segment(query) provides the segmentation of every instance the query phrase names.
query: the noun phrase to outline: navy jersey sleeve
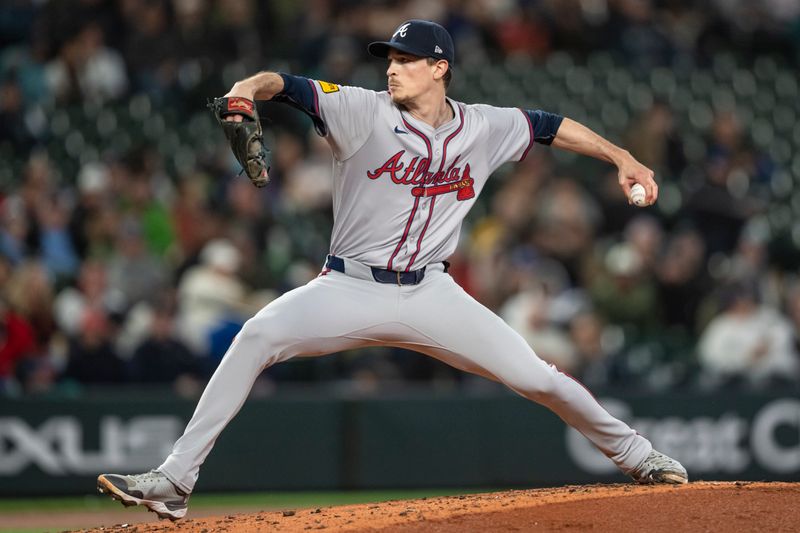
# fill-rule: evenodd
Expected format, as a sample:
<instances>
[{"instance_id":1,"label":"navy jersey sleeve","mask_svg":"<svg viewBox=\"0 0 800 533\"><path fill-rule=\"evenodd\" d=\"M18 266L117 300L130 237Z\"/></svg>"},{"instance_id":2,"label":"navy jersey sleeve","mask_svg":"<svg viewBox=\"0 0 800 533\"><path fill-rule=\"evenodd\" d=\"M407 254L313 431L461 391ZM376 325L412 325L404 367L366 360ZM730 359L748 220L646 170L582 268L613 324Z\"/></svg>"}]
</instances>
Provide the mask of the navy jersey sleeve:
<instances>
[{"instance_id":1,"label":"navy jersey sleeve","mask_svg":"<svg viewBox=\"0 0 800 533\"><path fill-rule=\"evenodd\" d=\"M327 129L319 113L318 107L316 104L316 95L312 80L303 77L291 75L283 73L279 73L283 80L284 84L283 90L272 98L272 101L283 103L300 110L306 113L312 119L315 129L319 135L324 136L327 134Z\"/></svg>"},{"instance_id":2,"label":"navy jersey sleeve","mask_svg":"<svg viewBox=\"0 0 800 533\"><path fill-rule=\"evenodd\" d=\"M562 122L564 117L559 115L540 110L525 110L524 112L531 124L532 131L531 133L532 141L546 145L550 145L554 139Z\"/></svg>"}]
</instances>

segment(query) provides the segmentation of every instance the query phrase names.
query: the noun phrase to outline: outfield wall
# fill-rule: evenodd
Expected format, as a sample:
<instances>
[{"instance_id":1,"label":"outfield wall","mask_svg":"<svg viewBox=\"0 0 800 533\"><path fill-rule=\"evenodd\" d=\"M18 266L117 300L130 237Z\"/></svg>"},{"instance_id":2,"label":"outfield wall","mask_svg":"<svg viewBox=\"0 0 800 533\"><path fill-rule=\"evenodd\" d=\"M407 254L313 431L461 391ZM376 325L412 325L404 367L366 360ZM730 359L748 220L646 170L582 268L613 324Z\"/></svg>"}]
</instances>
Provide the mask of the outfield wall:
<instances>
[{"instance_id":1,"label":"outfield wall","mask_svg":"<svg viewBox=\"0 0 800 533\"><path fill-rule=\"evenodd\" d=\"M219 440L202 471L197 489L205 491L377 488L541 486L591 482L619 482L625 479L604 456L547 410L519 398L504 394L473 396L416 394L383 398L351 399L340 397L277 397L249 400ZM94 477L101 472L142 472L160 464L193 412L195 403L162 394L140 394L129 397L95 395L79 399L44 399L4 400L0 405L0 495L80 494L94 492ZM662 396L604 395L600 400L610 412L628 421L659 448L682 461L694 480L800 480L800 398L795 394L751 395L702 395L682 393Z\"/></svg>"}]
</instances>

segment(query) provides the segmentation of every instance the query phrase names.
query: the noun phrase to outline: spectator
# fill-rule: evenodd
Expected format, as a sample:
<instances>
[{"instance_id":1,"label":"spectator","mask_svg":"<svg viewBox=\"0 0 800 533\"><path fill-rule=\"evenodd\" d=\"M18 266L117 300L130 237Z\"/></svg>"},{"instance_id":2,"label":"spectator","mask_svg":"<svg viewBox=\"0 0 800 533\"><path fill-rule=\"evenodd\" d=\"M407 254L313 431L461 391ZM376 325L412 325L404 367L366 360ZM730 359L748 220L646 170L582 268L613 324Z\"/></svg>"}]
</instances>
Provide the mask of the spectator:
<instances>
[{"instance_id":1,"label":"spectator","mask_svg":"<svg viewBox=\"0 0 800 533\"><path fill-rule=\"evenodd\" d=\"M647 0L624 0L614 4L622 18L619 22L620 29L618 36L621 51L626 57L632 66L643 69L651 69L655 67L669 65L673 54L673 45L670 41L669 37L662 32L661 25L654 20L657 15L654 2Z\"/></svg>"},{"instance_id":2,"label":"spectator","mask_svg":"<svg viewBox=\"0 0 800 533\"><path fill-rule=\"evenodd\" d=\"M659 291L659 298L662 304L662 318L665 325L678 328L693 338L698 332L698 310L712 285L705 267L705 244L701 237L694 229L681 229L670 237L659 264L656 269Z\"/></svg>"},{"instance_id":3,"label":"spectator","mask_svg":"<svg viewBox=\"0 0 800 533\"><path fill-rule=\"evenodd\" d=\"M252 186L247 180L231 180L226 188L228 209L227 217L230 236L242 254L242 262L239 273L242 278L250 287L257 288L267 287L274 282L271 278L269 270L265 266L264 252L269 249L268 244L269 234L275 223L270 210L266 204L266 195L260 190L254 194Z\"/></svg>"},{"instance_id":4,"label":"spectator","mask_svg":"<svg viewBox=\"0 0 800 533\"><path fill-rule=\"evenodd\" d=\"M127 302L152 301L164 290L167 280L165 265L153 254L147 249L140 222L133 217L129 216L123 220L118 229L118 238L114 253L108 263L108 282L111 289L120 292Z\"/></svg>"},{"instance_id":5,"label":"spectator","mask_svg":"<svg viewBox=\"0 0 800 533\"><path fill-rule=\"evenodd\" d=\"M127 90L128 82L123 58L114 50L105 46L104 42L105 38L102 28L94 22L88 22L73 36L67 39L59 51L58 56L47 65L45 74L50 90L59 102L72 102L84 99L102 101L121 97Z\"/></svg>"},{"instance_id":6,"label":"spectator","mask_svg":"<svg viewBox=\"0 0 800 533\"><path fill-rule=\"evenodd\" d=\"M661 249L663 242L663 231L658 221L653 217L649 215L637 215L629 221L624 230L624 236L625 242L631 245L643 262L643 268L651 272L655 270L659 262L661 254Z\"/></svg>"},{"instance_id":7,"label":"spectator","mask_svg":"<svg viewBox=\"0 0 800 533\"><path fill-rule=\"evenodd\" d=\"M578 279L584 257L590 252L595 229L600 225L601 215L598 205L576 181L569 179L559 179L543 190L538 198L535 211L533 242L541 252L562 262L570 273L572 281Z\"/></svg>"},{"instance_id":8,"label":"spectator","mask_svg":"<svg viewBox=\"0 0 800 533\"><path fill-rule=\"evenodd\" d=\"M612 323L632 327L638 333L650 331L659 323L659 309L658 294L650 273L645 268L642 258L633 246L627 243L619 243L614 245L605 253L603 265L598 273L590 279L589 291L594 307L602 317Z\"/></svg>"},{"instance_id":9,"label":"spectator","mask_svg":"<svg viewBox=\"0 0 800 533\"><path fill-rule=\"evenodd\" d=\"M217 2L216 8L220 23L220 42L225 43L220 49L227 51L243 63L245 71L253 71L263 66L265 56L262 49L260 35L260 31L266 31L272 34L271 29L263 27L270 24L276 18L270 13L266 16L259 17L260 11L267 11L271 6L267 3L257 2L253 0L229 0L225 2Z\"/></svg>"},{"instance_id":10,"label":"spectator","mask_svg":"<svg viewBox=\"0 0 800 533\"><path fill-rule=\"evenodd\" d=\"M177 85L177 37L169 30L172 25L171 3L158 0L147 0L140 2L128 2L123 4L122 10L124 30L122 34L122 50L130 71L132 84L136 90L145 93L158 102L162 99Z\"/></svg>"},{"instance_id":11,"label":"spectator","mask_svg":"<svg viewBox=\"0 0 800 533\"><path fill-rule=\"evenodd\" d=\"M78 279L75 287L70 286L63 289L58 294L54 303L54 311L56 322L62 332L73 337L79 334L84 320L89 313L93 311L103 314L122 314L128 305L121 292L108 285L108 276L107 267L104 263L94 260L87 260L81 266Z\"/></svg>"},{"instance_id":12,"label":"spectator","mask_svg":"<svg viewBox=\"0 0 800 533\"><path fill-rule=\"evenodd\" d=\"M786 383L798 379L798 360L793 343L793 332L790 323L776 311L760 304L756 287L751 281L733 283L727 286L722 296L722 313L715 317L702 334L699 345L699 358L706 383L714 385L728 385L743 384L763 389L775 383Z\"/></svg>"},{"instance_id":13,"label":"spectator","mask_svg":"<svg viewBox=\"0 0 800 533\"><path fill-rule=\"evenodd\" d=\"M0 253L0 287L7 287L14 273L14 269L9 260L6 256Z\"/></svg>"},{"instance_id":14,"label":"spectator","mask_svg":"<svg viewBox=\"0 0 800 533\"><path fill-rule=\"evenodd\" d=\"M69 235L68 226L68 213L65 207L58 199L46 197L37 202L35 213L39 236L40 255L43 264L54 277L61 280L71 279L77 271L79 266L79 259Z\"/></svg>"},{"instance_id":15,"label":"spectator","mask_svg":"<svg viewBox=\"0 0 800 533\"><path fill-rule=\"evenodd\" d=\"M706 180L690 197L687 202L689 213L695 225L702 234L707 245L709 255L717 252L730 253L736 245L741 230L746 220L755 211L754 198L747 196L752 175L752 158L743 145L742 126L737 116L732 113L721 113L715 117L711 144L706 162Z\"/></svg>"},{"instance_id":16,"label":"spectator","mask_svg":"<svg viewBox=\"0 0 800 533\"><path fill-rule=\"evenodd\" d=\"M153 307L149 334L135 350L130 362L130 376L133 381L144 383L173 383L182 376L196 376L201 374L197 359L187 346L176 338L175 323L176 310L174 302L169 297L163 298Z\"/></svg>"},{"instance_id":17,"label":"spectator","mask_svg":"<svg viewBox=\"0 0 800 533\"><path fill-rule=\"evenodd\" d=\"M746 279L757 280L757 289L762 300L768 305L777 309L783 304L785 282L781 279L783 275L770 262L770 253L768 249L771 230L766 217L754 217L747 221L742 230L734 252L727 263L727 277L731 279Z\"/></svg>"},{"instance_id":18,"label":"spectator","mask_svg":"<svg viewBox=\"0 0 800 533\"><path fill-rule=\"evenodd\" d=\"M0 248L18 264L25 259L40 258L53 276L67 278L74 274L78 261L66 228L67 212L67 205L57 193L53 185L52 166L46 155L40 152L30 157L24 171L24 181L17 193L5 202L5 222L0 238Z\"/></svg>"},{"instance_id":19,"label":"spectator","mask_svg":"<svg viewBox=\"0 0 800 533\"><path fill-rule=\"evenodd\" d=\"M580 380L590 388L600 389L622 383L624 376L622 360L619 351L622 347L623 337L614 327L606 326L597 314L587 309L576 314L569 323L569 336L575 348L578 369L576 374L580 376Z\"/></svg>"},{"instance_id":20,"label":"spectator","mask_svg":"<svg viewBox=\"0 0 800 533\"><path fill-rule=\"evenodd\" d=\"M102 220L107 219L107 213L114 208L114 201L110 186L110 170L105 164L97 163L87 163L81 167L77 177L77 199L68 224L71 240L79 257L83 259L99 250L91 250L100 242L105 240L101 234Z\"/></svg>"},{"instance_id":21,"label":"spectator","mask_svg":"<svg viewBox=\"0 0 800 533\"><path fill-rule=\"evenodd\" d=\"M552 323L550 317L550 298L540 291L530 291L518 295L507 302L500 312L501 318L520 334L533 349L540 358L547 362L555 365L561 370L568 373L575 372L580 364L575 347L568 335Z\"/></svg>"},{"instance_id":22,"label":"spectator","mask_svg":"<svg viewBox=\"0 0 800 533\"><path fill-rule=\"evenodd\" d=\"M120 359L112 344L112 324L106 313L100 309L90 309L82 315L77 335L70 340L69 344L67 365L63 377L84 384L106 384L123 382L125 378L124 362Z\"/></svg>"},{"instance_id":23,"label":"spectator","mask_svg":"<svg viewBox=\"0 0 800 533\"><path fill-rule=\"evenodd\" d=\"M27 395L39 395L46 394L54 390L58 379L58 373L50 358L41 356L26 358L20 361L16 369L16 377L23 393Z\"/></svg>"},{"instance_id":24,"label":"spectator","mask_svg":"<svg viewBox=\"0 0 800 533\"><path fill-rule=\"evenodd\" d=\"M0 79L17 86L20 93L22 109L28 112L48 103L50 98L44 72L44 63L48 50L48 38L39 30L34 30L29 36L29 42L25 43L20 42L15 45L4 47L0 55ZM14 124L3 122L4 127ZM43 132L37 128L37 135ZM29 128L30 123L24 127ZM14 25L18 28L19 24Z\"/></svg>"},{"instance_id":25,"label":"spectator","mask_svg":"<svg viewBox=\"0 0 800 533\"><path fill-rule=\"evenodd\" d=\"M332 182L329 178L330 166L328 146L323 138L309 131L311 150L311 154L294 166L293 170L286 175L285 188L285 200L289 209L303 211L323 208L328 209L331 203Z\"/></svg>"},{"instance_id":26,"label":"spectator","mask_svg":"<svg viewBox=\"0 0 800 533\"><path fill-rule=\"evenodd\" d=\"M626 133L626 145L630 147L631 153L635 153L641 162L655 171L657 176L677 176L686 164L686 160L680 138L676 130L674 113L667 103L660 101L656 101L636 120L631 124Z\"/></svg>"},{"instance_id":27,"label":"spectator","mask_svg":"<svg viewBox=\"0 0 800 533\"><path fill-rule=\"evenodd\" d=\"M241 260L240 252L229 240L218 239L208 242L200 254L201 263L187 271L178 288L178 326L181 340L187 344L195 353L205 356L210 355L210 337L214 329L231 319L242 321L240 312L244 304L246 291L237 274Z\"/></svg>"},{"instance_id":28,"label":"spectator","mask_svg":"<svg viewBox=\"0 0 800 533\"><path fill-rule=\"evenodd\" d=\"M53 305L54 297L51 279L42 263L34 261L30 261L17 268L6 284L0 284L4 288L9 306L30 324L35 338L35 354L44 355L48 353L50 343L57 331L57 327L53 315Z\"/></svg>"},{"instance_id":29,"label":"spectator","mask_svg":"<svg viewBox=\"0 0 800 533\"><path fill-rule=\"evenodd\" d=\"M25 120L24 111L24 95L20 86L16 79L10 78L4 80L0 79L0 143L8 142L11 148L19 154L28 154L34 146L36 141L35 134Z\"/></svg>"},{"instance_id":30,"label":"spectator","mask_svg":"<svg viewBox=\"0 0 800 533\"><path fill-rule=\"evenodd\" d=\"M181 179L178 184L175 200L171 206L171 224L175 229L176 249L172 250L177 257L178 261L195 261L205 243L211 239L216 228L213 223L215 220L208 206L208 187L203 175L195 174ZM250 193L250 197L257 196Z\"/></svg>"},{"instance_id":31,"label":"spectator","mask_svg":"<svg viewBox=\"0 0 800 533\"><path fill-rule=\"evenodd\" d=\"M307 72L315 77L381 89L384 65L358 61L352 51L395 28L398 19L415 17L442 21L454 36L463 61L475 66L476 76L456 74L451 90L456 101L540 102L614 137L622 134L635 157L654 169L661 189L659 203L644 212L627 205L613 172L534 148L519 165L499 170L477 203L462 229L468 236L453 256L451 272L468 292L491 308L520 306L529 289L544 290L549 299L546 326L560 332L569 325L578 354L606 354L583 370L601 381L627 380L619 362L635 359L634 351L674 354L673 338L690 346L719 309L708 305L725 279L757 278L763 308L778 308L786 295L785 314L794 317L790 286L798 258L796 179L798 70L796 28L800 13L797 2L654 2L650 0L366 3L314 0L311 4L246 0L72 0L2 3L0 69L0 284L12 310L33 328L37 353L55 355L61 336L78 337L86 314L100 313L125 327L113 333L115 353L127 360L150 326L150 299L164 287L184 289L176 321L180 332L220 356L242 322L236 310L248 286L264 290L267 299L316 275L330 226L330 159L317 153L320 141L304 116L282 105L264 105L265 135L273 153L270 187L256 192L246 180L228 179L240 169L199 101L228 89L230 79L256 65ZM235 274L214 273L200 253L206 244L224 234L240 254ZM15 367L24 389L46 390L54 375L47 358L25 358ZM446 380L434 367L411 370L397 364L397 375ZM648 383L659 357L639 357L639 383ZM343 365L306 373L315 379L352 376ZM389 365L373 376L376 382L394 378ZM199 314L201 337L186 333ZM194 312L191 295L208 295ZM217 282L225 295L212 294Z\"/></svg>"},{"instance_id":32,"label":"spectator","mask_svg":"<svg viewBox=\"0 0 800 533\"><path fill-rule=\"evenodd\" d=\"M147 247L151 252L160 255L166 253L175 241L172 219L167 204L172 195L172 185L163 172L163 165L157 152L151 147L145 147L133 151L118 168L117 185L121 196L120 203L124 214L139 220Z\"/></svg>"},{"instance_id":33,"label":"spectator","mask_svg":"<svg viewBox=\"0 0 800 533\"><path fill-rule=\"evenodd\" d=\"M35 335L32 327L23 317L11 310L4 297L0 296L0 392L6 392L13 389L13 379L16 366L20 361L34 353L36 345Z\"/></svg>"},{"instance_id":34,"label":"spectator","mask_svg":"<svg viewBox=\"0 0 800 533\"><path fill-rule=\"evenodd\" d=\"M24 208L22 198L18 196L12 196L0 204L0 227L0 253L8 259L12 266L18 266L30 253L27 237L30 229L30 221Z\"/></svg>"}]
</instances>

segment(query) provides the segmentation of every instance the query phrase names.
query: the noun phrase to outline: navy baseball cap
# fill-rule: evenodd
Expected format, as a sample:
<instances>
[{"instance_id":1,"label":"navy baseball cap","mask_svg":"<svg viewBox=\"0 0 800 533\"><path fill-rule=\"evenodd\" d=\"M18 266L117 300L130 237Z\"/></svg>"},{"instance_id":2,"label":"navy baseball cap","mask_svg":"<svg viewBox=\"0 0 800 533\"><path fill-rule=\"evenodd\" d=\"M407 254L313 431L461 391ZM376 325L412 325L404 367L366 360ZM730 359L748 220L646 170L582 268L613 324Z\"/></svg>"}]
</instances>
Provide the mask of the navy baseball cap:
<instances>
[{"instance_id":1,"label":"navy baseball cap","mask_svg":"<svg viewBox=\"0 0 800 533\"><path fill-rule=\"evenodd\" d=\"M445 28L435 22L420 20L409 20L400 25L396 30L389 41L381 42L373 42L368 45L368 52L374 56L384 58L388 57L389 50L394 49L421 57L431 57L437 59L447 60L452 66L454 62L454 45L451 37Z\"/></svg>"}]
</instances>

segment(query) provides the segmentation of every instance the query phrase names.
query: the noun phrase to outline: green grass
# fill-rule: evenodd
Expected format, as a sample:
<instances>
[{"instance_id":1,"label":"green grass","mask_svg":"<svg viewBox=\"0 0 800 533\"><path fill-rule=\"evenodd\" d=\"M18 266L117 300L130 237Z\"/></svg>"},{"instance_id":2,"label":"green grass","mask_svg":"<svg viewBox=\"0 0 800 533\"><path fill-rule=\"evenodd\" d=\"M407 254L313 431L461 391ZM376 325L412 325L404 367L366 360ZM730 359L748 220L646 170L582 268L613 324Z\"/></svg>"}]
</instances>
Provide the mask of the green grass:
<instances>
[{"instance_id":1,"label":"green grass","mask_svg":"<svg viewBox=\"0 0 800 533\"><path fill-rule=\"evenodd\" d=\"M450 489L427 489L356 491L284 492L265 492L198 494L192 496L190 506L195 509L202 508L220 507L232 512L240 512L244 510L272 510L294 508L323 507L404 499L464 494L489 491L487 489L473 490L457 488ZM34 527L22 529L2 528L3 515L18 512L34 512L38 514L44 514L56 512L98 512L124 509L107 495L95 494L78 497L7 499L0 500L0 533L42 533L55 531L51 528Z\"/></svg>"},{"instance_id":2,"label":"green grass","mask_svg":"<svg viewBox=\"0 0 800 533\"><path fill-rule=\"evenodd\" d=\"M454 489L430 489L358 491L283 492L263 492L200 494L192 495L191 506L195 508L204 507L231 506L241 507L282 508L343 505L359 503L376 502L391 500L486 492L487 489L471 490L452 488ZM114 508L120 505L105 495L92 495L73 497L10 499L0 500L0 514L21 511L77 511L96 510L104 508Z\"/></svg>"}]
</instances>

